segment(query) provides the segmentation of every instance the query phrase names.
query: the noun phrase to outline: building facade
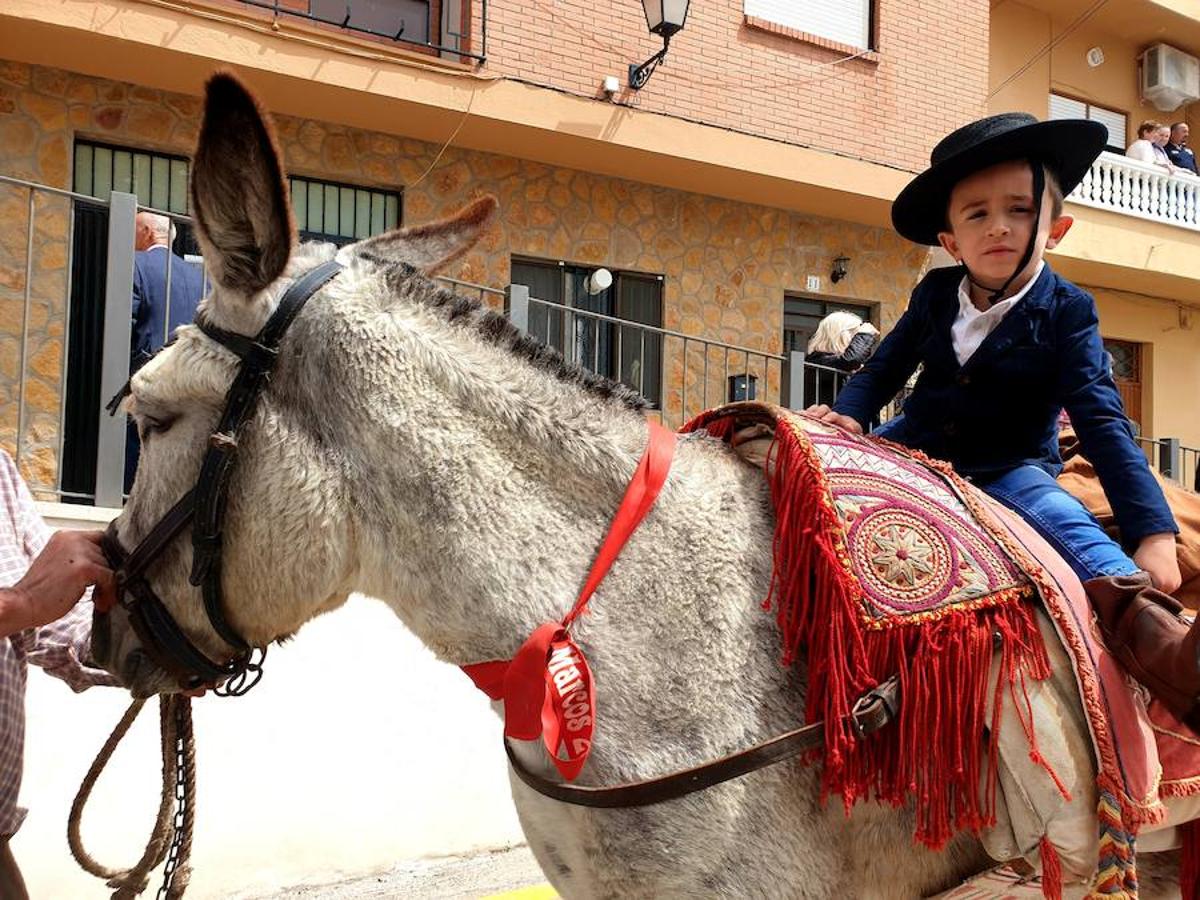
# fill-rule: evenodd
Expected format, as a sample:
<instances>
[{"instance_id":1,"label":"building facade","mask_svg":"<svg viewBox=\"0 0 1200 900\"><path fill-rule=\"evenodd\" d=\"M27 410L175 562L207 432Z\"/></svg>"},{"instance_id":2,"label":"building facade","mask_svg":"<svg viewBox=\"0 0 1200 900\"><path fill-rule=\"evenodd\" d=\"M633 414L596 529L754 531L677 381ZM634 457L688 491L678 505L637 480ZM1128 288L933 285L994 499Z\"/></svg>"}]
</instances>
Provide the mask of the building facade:
<instances>
[{"instance_id":1,"label":"building facade","mask_svg":"<svg viewBox=\"0 0 1200 900\"><path fill-rule=\"evenodd\" d=\"M1114 358L1114 370L1128 413L1146 435L1179 437L1185 446L1200 447L1200 222L1196 213L1200 179L1188 173L1174 175L1123 156L1143 121L1200 125L1200 107L1188 103L1164 110L1147 101L1141 88L1143 51L1164 43L1190 57L1200 57L1200 9L1195 4L1156 0L1129 0L1092 10L1093 3L1053 0L1013 0L993 6L990 35L989 111L1020 109L1044 118L1060 115L1093 117L1110 128L1109 148L1065 208L1076 220L1064 243L1049 256L1053 266L1096 296L1102 333ZM1195 485L1197 456L1192 452L1183 459L1188 485Z\"/></svg>"},{"instance_id":2,"label":"building facade","mask_svg":"<svg viewBox=\"0 0 1200 900\"><path fill-rule=\"evenodd\" d=\"M534 282L533 296L754 353L663 338L636 353L614 333L566 345L580 360L641 387L671 424L749 389L753 396L777 399L786 382L784 350L802 348L821 314L848 305L886 329L899 314L928 257L888 229L889 200L925 157L931 138L980 113L986 95L988 12L986 3L851 3L838 15L806 21L777 4L752 0L693 6L664 63L640 92L628 88L628 66L656 52L640 5L555 3L438 4L353 4L312 2L159 4L130 0L107 5L16 0L0 12L0 175L103 198L111 188L137 192L139 204L185 214L187 159L196 136L203 81L217 67L233 67L276 116L302 230L342 240L371 230L329 221L334 196L375 197L396 211L381 224L417 224L444 215L484 192L500 199L500 225L447 275L500 291L517 278ZM0 243L0 372L7 390L0 436L39 486L87 497L90 473L72 436L87 430L100 398L85 376L96 368L97 301L80 286L99 277L83 265L91 226L80 221L80 200L38 194L11 183L0 187L6 229ZM580 287L599 266L617 274L613 288L594 298ZM539 320L553 341L563 318L545 310ZM947 85L936 103L921 102L928 83ZM845 257L847 276L836 282L829 276L836 258ZM611 97L601 89L606 75L617 75L621 88ZM951 14L964 26L950 35L939 24Z\"/></svg>"},{"instance_id":3,"label":"building facade","mask_svg":"<svg viewBox=\"0 0 1200 900\"><path fill-rule=\"evenodd\" d=\"M784 388L784 351L802 347L824 313L850 307L888 330L934 257L891 233L889 204L945 132L991 111L1094 115L1110 126L1114 151L1123 150L1144 118L1192 119L1190 107L1164 113L1141 101L1138 55L1160 40L1200 58L1200 11L1177 0L832 0L823 4L752 0L694 3L664 62L639 92L628 88L628 67L660 50L636 1L597 5L565 0L8 0L0 5L0 445L14 453L41 498L92 502L104 303L105 199L115 186L147 206L185 216L188 172L205 79L218 67L236 70L274 114L302 232L337 241L440 218L484 192L499 197L500 223L447 273L499 307L513 282L544 302L529 319L580 359L642 387L670 423L758 384L757 396L775 400ZM460 673L438 663L384 610L361 599L309 627L277 654L263 687L233 707L199 707L202 792L192 893L218 898L386 868L401 858L502 846L519 841L496 720ZM1113 152L1066 207L1077 221L1051 264L1095 294L1127 407L1145 433L1200 447L1199 203L1186 177L1156 173ZM116 695L75 699L32 678L26 804L33 810L15 845L36 896L82 896L95 885L70 864L61 831L73 787L122 705ZM99 836L104 858L131 858L147 813L135 803L156 765L148 743L100 783L101 806L118 817ZM662 333L632 356L624 329L576 348L561 339L568 305ZM69 522L112 515L85 505L55 510ZM589 295L588 282L600 266L615 274L610 289ZM254 829L228 827L255 797ZM847 276L830 278L839 257Z\"/></svg>"}]
</instances>

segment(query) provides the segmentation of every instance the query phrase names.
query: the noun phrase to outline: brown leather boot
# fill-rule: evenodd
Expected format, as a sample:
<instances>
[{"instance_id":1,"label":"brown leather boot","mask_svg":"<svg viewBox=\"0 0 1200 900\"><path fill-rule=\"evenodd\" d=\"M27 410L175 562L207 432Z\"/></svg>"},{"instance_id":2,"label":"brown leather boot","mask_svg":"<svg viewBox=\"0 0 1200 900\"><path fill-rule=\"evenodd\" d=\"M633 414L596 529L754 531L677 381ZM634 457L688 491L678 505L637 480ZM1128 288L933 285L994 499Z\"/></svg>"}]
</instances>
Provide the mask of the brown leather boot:
<instances>
[{"instance_id":1,"label":"brown leather boot","mask_svg":"<svg viewBox=\"0 0 1200 900\"><path fill-rule=\"evenodd\" d=\"M1184 607L1172 597L1154 588L1148 573L1139 573L1135 575L1095 578L1084 583L1109 650L1141 684L1192 730L1200 733L1200 630L1181 616Z\"/></svg>"}]
</instances>

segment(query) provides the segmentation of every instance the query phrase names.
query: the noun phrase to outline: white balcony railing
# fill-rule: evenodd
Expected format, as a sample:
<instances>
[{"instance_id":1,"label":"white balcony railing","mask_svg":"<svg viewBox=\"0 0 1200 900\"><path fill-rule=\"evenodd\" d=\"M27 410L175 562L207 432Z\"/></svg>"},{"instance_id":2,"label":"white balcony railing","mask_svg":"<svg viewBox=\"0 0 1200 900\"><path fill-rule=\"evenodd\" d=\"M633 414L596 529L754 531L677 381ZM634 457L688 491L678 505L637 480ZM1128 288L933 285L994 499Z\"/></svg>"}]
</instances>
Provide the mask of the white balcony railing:
<instances>
[{"instance_id":1,"label":"white balcony railing","mask_svg":"<svg viewBox=\"0 0 1200 900\"><path fill-rule=\"evenodd\" d=\"M1200 177L1188 174L1169 174L1161 167L1105 151L1093 164L1082 182L1068 197L1071 202L1118 212L1148 220L1200 231Z\"/></svg>"}]
</instances>

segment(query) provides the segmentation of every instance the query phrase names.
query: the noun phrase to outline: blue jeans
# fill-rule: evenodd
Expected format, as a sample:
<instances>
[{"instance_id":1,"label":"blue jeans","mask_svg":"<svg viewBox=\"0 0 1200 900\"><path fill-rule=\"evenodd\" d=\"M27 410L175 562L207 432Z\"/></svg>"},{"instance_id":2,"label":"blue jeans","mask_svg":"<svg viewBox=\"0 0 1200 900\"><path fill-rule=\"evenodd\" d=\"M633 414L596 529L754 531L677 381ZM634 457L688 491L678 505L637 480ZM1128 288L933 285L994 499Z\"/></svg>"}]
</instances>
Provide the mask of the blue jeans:
<instances>
[{"instance_id":1,"label":"blue jeans","mask_svg":"<svg viewBox=\"0 0 1200 900\"><path fill-rule=\"evenodd\" d=\"M1042 536L1066 561L1081 580L1107 576L1136 574L1140 569L1107 534L1097 520L1077 499L1060 487L1051 475L1036 465L1024 465L990 482L977 485L995 499L1018 514Z\"/></svg>"},{"instance_id":2,"label":"blue jeans","mask_svg":"<svg viewBox=\"0 0 1200 900\"><path fill-rule=\"evenodd\" d=\"M1140 569L1107 534L1097 520L1078 500L1061 488L1049 473L1037 466L1023 465L990 482L977 484L979 488L1019 515L1053 547L1081 580L1107 576L1136 574ZM903 416L899 416L871 432L888 439L902 425Z\"/></svg>"}]
</instances>

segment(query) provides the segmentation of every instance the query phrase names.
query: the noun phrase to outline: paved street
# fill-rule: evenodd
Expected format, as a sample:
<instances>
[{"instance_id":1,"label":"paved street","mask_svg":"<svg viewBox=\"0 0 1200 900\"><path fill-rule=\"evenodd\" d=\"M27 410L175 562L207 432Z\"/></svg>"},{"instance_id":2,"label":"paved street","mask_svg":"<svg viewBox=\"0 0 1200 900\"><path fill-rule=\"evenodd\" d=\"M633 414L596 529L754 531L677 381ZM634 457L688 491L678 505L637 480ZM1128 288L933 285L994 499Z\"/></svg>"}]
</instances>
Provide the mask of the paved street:
<instances>
[{"instance_id":1,"label":"paved street","mask_svg":"<svg viewBox=\"0 0 1200 900\"><path fill-rule=\"evenodd\" d=\"M293 885L268 894L243 895L236 900L285 900L383 900L387 898L418 898L422 900L478 900L484 898L511 900L551 900L557 896L545 882L541 872L527 847L521 847L463 857L425 859L403 863L388 871L332 883Z\"/></svg>"}]
</instances>

